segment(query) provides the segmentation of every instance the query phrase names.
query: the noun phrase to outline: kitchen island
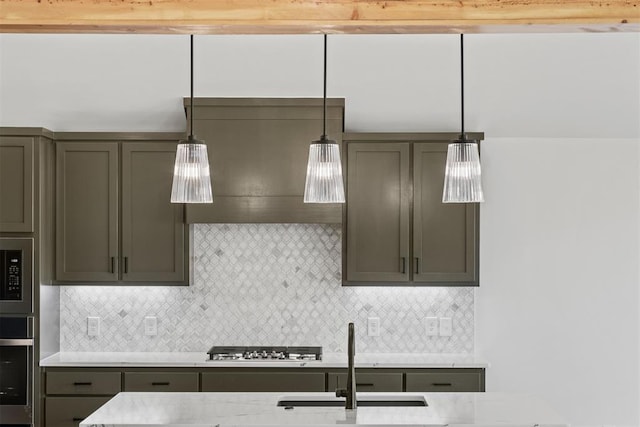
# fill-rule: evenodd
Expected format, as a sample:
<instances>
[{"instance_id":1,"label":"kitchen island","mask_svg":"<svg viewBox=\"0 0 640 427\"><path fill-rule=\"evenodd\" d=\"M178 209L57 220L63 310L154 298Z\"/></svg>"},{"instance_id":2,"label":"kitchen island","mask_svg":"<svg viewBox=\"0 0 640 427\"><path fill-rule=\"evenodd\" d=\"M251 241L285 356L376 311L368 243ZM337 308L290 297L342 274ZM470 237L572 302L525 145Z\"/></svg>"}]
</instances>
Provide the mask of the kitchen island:
<instances>
[{"instance_id":1,"label":"kitchen island","mask_svg":"<svg viewBox=\"0 0 640 427\"><path fill-rule=\"evenodd\" d=\"M557 413L541 400L533 396L507 393L384 393L385 397L394 398L423 397L427 403L427 407L360 407L354 411L347 411L342 407L278 407L277 402L284 397L302 400L317 399L331 399L333 393L136 393L124 392L117 395L94 413L80 423L80 427L141 426L219 427L230 426L333 426L339 424L377 426L424 426L428 425L469 426L536 426L540 427L569 426ZM358 400L379 395L375 393L358 393Z\"/></svg>"}]
</instances>

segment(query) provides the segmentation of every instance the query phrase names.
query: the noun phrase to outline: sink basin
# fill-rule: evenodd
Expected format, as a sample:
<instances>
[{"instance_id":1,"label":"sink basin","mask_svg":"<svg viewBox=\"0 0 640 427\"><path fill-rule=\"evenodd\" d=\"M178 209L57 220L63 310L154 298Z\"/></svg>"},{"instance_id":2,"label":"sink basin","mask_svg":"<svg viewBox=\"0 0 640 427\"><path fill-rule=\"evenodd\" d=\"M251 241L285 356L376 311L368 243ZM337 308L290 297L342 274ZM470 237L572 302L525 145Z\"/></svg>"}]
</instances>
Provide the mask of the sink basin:
<instances>
[{"instance_id":1,"label":"sink basin","mask_svg":"<svg viewBox=\"0 0 640 427\"><path fill-rule=\"evenodd\" d=\"M428 406L426 400L421 396L365 396L357 399L357 405L361 407L424 407ZM295 396L286 396L278 399L277 406L287 409L291 409L297 407L345 407L345 399L328 396L307 397Z\"/></svg>"}]
</instances>

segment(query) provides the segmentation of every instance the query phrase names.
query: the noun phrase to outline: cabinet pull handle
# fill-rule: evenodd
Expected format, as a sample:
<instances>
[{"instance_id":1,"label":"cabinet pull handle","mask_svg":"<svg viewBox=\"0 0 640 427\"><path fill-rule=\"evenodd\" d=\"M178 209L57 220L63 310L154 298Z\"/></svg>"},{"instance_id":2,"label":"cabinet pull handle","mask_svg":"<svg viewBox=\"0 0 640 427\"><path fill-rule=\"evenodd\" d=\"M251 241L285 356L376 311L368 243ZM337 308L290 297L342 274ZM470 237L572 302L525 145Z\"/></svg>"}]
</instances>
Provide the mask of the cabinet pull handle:
<instances>
[{"instance_id":1,"label":"cabinet pull handle","mask_svg":"<svg viewBox=\"0 0 640 427\"><path fill-rule=\"evenodd\" d=\"M415 274L419 274L420 270L419 269L419 259L417 256L415 259Z\"/></svg>"},{"instance_id":2,"label":"cabinet pull handle","mask_svg":"<svg viewBox=\"0 0 640 427\"><path fill-rule=\"evenodd\" d=\"M374 383L356 383L356 387L373 387L374 385Z\"/></svg>"},{"instance_id":3,"label":"cabinet pull handle","mask_svg":"<svg viewBox=\"0 0 640 427\"><path fill-rule=\"evenodd\" d=\"M114 274L115 272L115 257L112 256L111 259L111 273Z\"/></svg>"},{"instance_id":4,"label":"cabinet pull handle","mask_svg":"<svg viewBox=\"0 0 640 427\"><path fill-rule=\"evenodd\" d=\"M79 417L76 417L72 418L72 421L75 422L79 422L84 420L84 418Z\"/></svg>"},{"instance_id":5,"label":"cabinet pull handle","mask_svg":"<svg viewBox=\"0 0 640 427\"><path fill-rule=\"evenodd\" d=\"M170 382L152 382L151 385L154 386L169 386L170 384Z\"/></svg>"},{"instance_id":6,"label":"cabinet pull handle","mask_svg":"<svg viewBox=\"0 0 640 427\"><path fill-rule=\"evenodd\" d=\"M125 256L123 260L124 262L124 274L127 274L128 272L128 257Z\"/></svg>"},{"instance_id":7,"label":"cabinet pull handle","mask_svg":"<svg viewBox=\"0 0 640 427\"><path fill-rule=\"evenodd\" d=\"M401 257L401 273L404 274L406 273L406 257Z\"/></svg>"},{"instance_id":8,"label":"cabinet pull handle","mask_svg":"<svg viewBox=\"0 0 640 427\"><path fill-rule=\"evenodd\" d=\"M92 382L74 382L73 385L76 386L91 386L92 384Z\"/></svg>"},{"instance_id":9,"label":"cabinet pull handle","mask_svg":"<svg viewBox=\"0 0 640 427\"><path fill-rule=\"evenodd\" d=\"M449 387L453 385L452 383L432 383L433 386L442 386Z\"/></svg>"}]
</instances>

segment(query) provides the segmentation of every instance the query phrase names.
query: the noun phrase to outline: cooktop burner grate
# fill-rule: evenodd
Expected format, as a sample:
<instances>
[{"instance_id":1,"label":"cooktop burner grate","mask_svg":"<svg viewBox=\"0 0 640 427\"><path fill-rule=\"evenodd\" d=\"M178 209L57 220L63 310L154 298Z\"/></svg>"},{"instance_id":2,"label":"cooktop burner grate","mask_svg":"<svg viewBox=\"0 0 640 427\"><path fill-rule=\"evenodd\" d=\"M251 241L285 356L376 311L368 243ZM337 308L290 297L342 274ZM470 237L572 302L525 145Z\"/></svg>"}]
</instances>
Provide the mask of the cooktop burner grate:
<instances>
[{"instance_id":1,"label":"cooktop burner grate","mask_svg":"<svg viewBox=\"0 0 640 427\"><path fill-rule=\"evenodd\" d=\"M322 360L322 347L284 346L213 346L207 353L209 357L208 361L250 360L278 361L279 360L289 361L302 360Z\"/></svg>"}]
</instances>

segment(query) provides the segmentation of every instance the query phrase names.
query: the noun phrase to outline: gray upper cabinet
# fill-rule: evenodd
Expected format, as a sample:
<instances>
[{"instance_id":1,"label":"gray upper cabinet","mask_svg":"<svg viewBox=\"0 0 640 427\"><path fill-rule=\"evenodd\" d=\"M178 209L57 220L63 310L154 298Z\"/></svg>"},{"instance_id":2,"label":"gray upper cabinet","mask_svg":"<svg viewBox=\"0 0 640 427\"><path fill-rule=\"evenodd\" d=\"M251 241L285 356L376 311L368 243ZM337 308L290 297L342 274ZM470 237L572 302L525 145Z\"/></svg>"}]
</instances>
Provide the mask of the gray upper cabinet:
<instances>
[{"instance_id":1,"label":"gray upper cabinet","mask_svg":"<svg viewBox=\"0 0 640 427\"><path fill-rule=\"evenodd\" d=\"M185 240L184 209L183 205L169 203L171 190L176 149L176 143L164 142L156 143L127 143L122 146L122 279L126 281L180 281L184 279L185 253Z\"/></svg>"},{"instance_id":2,"label":"gray upper cabinet","mask_svg":"<svg viewBox=\"0 0 640 427\"><path fill-rule=\"evenodd\" d=\"M477 281L476 259L477 255L477 228L476 228L478 204L442 203L442 196L448 143L414 143L413 148L413 207L413 280L417 282L472 283Z\"/></svg>"},{"instance_id":3,"label":"gray upper cabinet","mask_svg":"<svg viewBox=\"0 0 640 427\"><path fill-rule=\"evenodd\" d=\"M410 169L409 144L371 143L348 143L347 214L346 241L347 281L398 282L405 282L410 280L409 267L410 248L409 235L410 187Z\"/></svg>"},{"instance_id":4,"label":"gray upper cabinet","mask_svg":"<svg viewBox=\"0 0 640 427\"><path fill-rule=\"evenodd\" d=\"M0 232L34 232L33 209L33 192L34 138L25 136L1 136L0 142Z\"/></svg>"},{"instance_id":5,"label":"gray upper cabinet","mask_svg":"<svg viewBox=\"0 0 640 427\"><path fill-rule=\"evenodd\" d=\"M322 132L322 99L280 98L199 98L194 101L194 132L197 138L206 141L211 169L214 200L212 204L187 205L187 223L342 223L342 204L304 204L303 198L309 147L311 142L319 139ZM329 99L327 111L327 133L329 138L341 143L343 127L344 99ZM188 113L190 105L186 102Z\"/></svg>"},{"instance_id":6,"label":"gray upper cabinet","mask_svg":"<svg viewBox=\"0 0 640 427\"><path fill-rule=\"evenodd\" d=\"M60 281L117 281L118 275L118 143L98 143L66 142L56 144L56 279Z\"/></svg>"},{"instance_id":7,"label":"gray upper cabinet","mask_svg":"<svg viewBox=\"0 0 640 427\"><path fill-rule=\"evenodd\" d=\"M440 286L478 286L478 204L442 204L442 194L448 142L456 138L455 134L425 134L345 134L344 139L347 149L347 197L345 235L343 246L343 281L345 285L376 285L385 284ZM469 134L473 138L482 139L483 134Z\"/></svg>"},{"instance_id":8,"label":"gray upper cabinet","mask_svg":"<svg viewBox=\"0 0 640 427\"><path fill-rule=\"evenodd\" d=\"M184 284L186 280L186 238L183 205L169 203L177 141L158 141L104 142L109 136L102 135L102 141L93 140L57 142L56 219L56 282L61 283L73 282L152 283L167 283ZM83 135L65 134L66 138L79 138Z\"/></svg>"}]
</instances>

